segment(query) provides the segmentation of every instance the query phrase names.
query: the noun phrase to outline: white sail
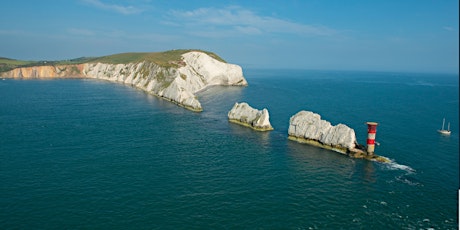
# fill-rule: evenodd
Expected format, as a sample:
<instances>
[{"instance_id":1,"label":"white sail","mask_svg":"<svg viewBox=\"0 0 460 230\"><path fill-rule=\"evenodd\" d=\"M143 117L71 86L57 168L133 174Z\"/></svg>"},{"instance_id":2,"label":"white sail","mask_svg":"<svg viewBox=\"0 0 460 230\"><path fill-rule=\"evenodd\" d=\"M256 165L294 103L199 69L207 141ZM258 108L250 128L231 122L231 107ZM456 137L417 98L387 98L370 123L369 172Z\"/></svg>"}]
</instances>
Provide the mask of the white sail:
<instances>
[{"instance_id":1,"label":"white sail","mask_svg":"<svg viewBox=\"0 0 460 230\"><path fill-rule=\"evenodd\" d=\"M444 128L445 122L445 118L443 118L443 122L442 127L440 130L438 130L439 133L447 135L450 135L451 131L450 130L450 122L448 123L448 127L446 131Z\"/></svg>"}]
</instances>

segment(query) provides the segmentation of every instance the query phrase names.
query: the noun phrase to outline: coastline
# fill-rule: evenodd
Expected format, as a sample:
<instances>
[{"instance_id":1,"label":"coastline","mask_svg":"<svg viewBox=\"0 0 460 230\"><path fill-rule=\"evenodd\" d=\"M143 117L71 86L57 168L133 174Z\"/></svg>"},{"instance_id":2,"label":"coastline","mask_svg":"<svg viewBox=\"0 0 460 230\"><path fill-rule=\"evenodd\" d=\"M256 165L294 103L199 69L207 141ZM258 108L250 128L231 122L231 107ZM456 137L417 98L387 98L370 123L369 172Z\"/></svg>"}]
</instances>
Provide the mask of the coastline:
<instances>
[{"instance_id":1,"label":"coastline","mask_svg":"<svg viewBox=\"0 0 460 230\"><path fill-rule=\"evenodd\" d=\"M161 53L148 53L132 55L128 53L112 55L99 58L83 63L64 65L44 65L22 66L0 73L0 77L6 78L21 79L50 78L50 79L65 78L79 78L100 79L129 85L161 98L194 112L204 111L196 95L196 94L210 86L218 85L241 86L247 85L247 82L243 75L241 66L227 63L216 56L202 51L178 50L180 51L169 51ZM119 63L119 57L123 57L123 62Z\"/></svg>"}]
</instances>

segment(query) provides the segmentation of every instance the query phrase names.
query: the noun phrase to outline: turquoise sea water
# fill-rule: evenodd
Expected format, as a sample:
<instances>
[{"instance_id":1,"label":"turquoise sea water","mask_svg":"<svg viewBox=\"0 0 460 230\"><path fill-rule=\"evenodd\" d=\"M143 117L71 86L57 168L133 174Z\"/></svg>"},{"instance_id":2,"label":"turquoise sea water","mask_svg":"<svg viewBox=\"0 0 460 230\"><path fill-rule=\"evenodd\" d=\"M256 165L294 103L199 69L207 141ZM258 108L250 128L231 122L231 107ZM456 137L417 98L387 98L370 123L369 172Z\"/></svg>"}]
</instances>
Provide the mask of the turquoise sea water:
<instances>
[{"instance_id":1,"label":"turquoise sea water","mask_svg":"<svg viewBox=\"0 0 460 230\"><path fill-rule=\"evenodd\" d=\"M0 80L0 229L239 229L458 229L459 149L459 84L457 75L360 72L340 72L250 69L245 71L249 87L212 87L198 94L204 109L203 113L194 113L125 85L93 80ZM359 142L364 144L366 139L366 121L379 121L376 153L392 159L393 163L385 164L350 158L336 153L287 140L288 119L302 109L318 113L333 124L344 123L355 130ZM259 132L228 122L227 113L235 103L244 101L259 109L269 109L274 132ZM451 123L452 135L444 136L437 133L444 117Z\"/></svg>"}]
</instances>

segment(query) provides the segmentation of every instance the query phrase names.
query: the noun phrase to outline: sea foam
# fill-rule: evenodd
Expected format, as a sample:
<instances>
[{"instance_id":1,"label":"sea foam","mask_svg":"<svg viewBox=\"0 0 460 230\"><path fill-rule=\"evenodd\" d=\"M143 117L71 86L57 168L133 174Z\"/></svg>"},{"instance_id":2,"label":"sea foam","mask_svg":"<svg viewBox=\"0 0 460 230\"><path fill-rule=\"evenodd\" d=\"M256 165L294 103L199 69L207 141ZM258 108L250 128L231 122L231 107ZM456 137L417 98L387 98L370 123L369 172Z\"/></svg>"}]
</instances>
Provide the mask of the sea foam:
<instances>
[{"instance_id":1,"label":"sea foam","mask_svg":"<svg viewBox=\"0 0 460 230\"><path fill-rule=\"evenodd\" d=\"M408 173L414 173L417 171L409 166L397 163L397 162L392 159L390 159L386 158L389 160L389 163L384 163L383 166L384 169L393 170L399 170L406 171Z\"/></svg>"}]
</instances>

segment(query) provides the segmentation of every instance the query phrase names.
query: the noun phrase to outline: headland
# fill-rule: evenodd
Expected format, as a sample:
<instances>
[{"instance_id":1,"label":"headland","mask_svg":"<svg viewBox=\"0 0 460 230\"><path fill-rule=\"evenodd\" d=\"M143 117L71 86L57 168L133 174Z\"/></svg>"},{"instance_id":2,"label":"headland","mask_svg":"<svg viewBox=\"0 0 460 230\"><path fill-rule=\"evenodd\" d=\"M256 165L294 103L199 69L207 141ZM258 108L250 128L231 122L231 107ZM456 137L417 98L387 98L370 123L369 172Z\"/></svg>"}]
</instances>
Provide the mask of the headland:
<instances>
[{"instance_id":1,"label":"headland","mask_svg":"<svg viewBox=\"0 0 460 230\"><path fill-rule=\"evenodd\" d=\"M247 82L243 75L242 68L238 65L226 63L223 59L213 53L199 50L171 50L171 51L152 53L125 53L93 58L80 58L62 61L22 61L4 58L0 58L0 77L5 78L25 79L42 78L85 78L100 79L129 85L174 103L187 109L198 112L204 110L195 94L209 86L216 85L247 86Z\"/></svg>"}]
</instances>

